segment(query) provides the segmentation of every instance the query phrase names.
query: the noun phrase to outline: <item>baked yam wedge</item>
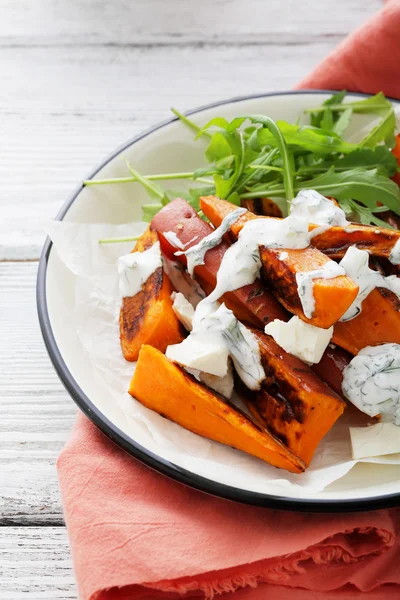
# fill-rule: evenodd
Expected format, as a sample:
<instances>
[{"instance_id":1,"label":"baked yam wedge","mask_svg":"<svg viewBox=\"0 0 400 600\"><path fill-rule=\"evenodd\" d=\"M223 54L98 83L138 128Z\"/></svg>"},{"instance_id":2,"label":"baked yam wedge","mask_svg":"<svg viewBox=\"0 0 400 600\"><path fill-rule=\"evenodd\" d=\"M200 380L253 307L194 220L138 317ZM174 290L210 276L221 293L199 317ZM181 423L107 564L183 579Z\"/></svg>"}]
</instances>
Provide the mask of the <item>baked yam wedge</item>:
<instances>
[{"instance_id":1,"label":"baked yam wedge","mask_svg":"<svg viewBox=\"0 0 400 600\"><path fill-rule=\"evenodd\" d=\"M247 406L255 419L279 439L308 466L317 447L322 439L342 414L345 408L345 402L316 375L307 365L297 358L287 353L269 336L256 330L252 330L259 343L262 363L266 376L260 391L246 395Z\"/></svg>"},{"instance_id":2,"label":"baked yam wedge","mask_svg":"<svg viewBox=\"0 0 400 600\"><path fill-rule=\"evenodd\" d=\"M274 466L295 473L304 472L305 466L302 460L296 456L280 441L265 429L256 425L245 415L226 402L224 398L203 385L177 365L172 362L158 350L148 345L143 345L140 351L136 369L129 388L129 393L146 407L175 422L189 430L206 438L214 440L250 454Z\"/></svg>"},{"instance_id":3,"label":"baked yam wedge","mask_svg":"<svg viewBox=\"0 0 400 600\"><path fill-rule=\"evenodd\" d=\"M363 301L361 313L353 319L345 322L338 322L334 327L334 331L332 341L348 351L352 354L356 355L363 348L367 346L373 346L385 343L395 343L400 344L400 301L398 297L390 291L376 287Z\"/></svg>"},{"instance_id":4,"label":"baked yam wedge","mask_svg":"<svg viewBox=\"0 0 400 600\"><path fill-rule=\"evenodd\" d=\"M198 216L197 212L184 200L177 198L164 207L153 219L152 225L158 232L162 250L168 258L186 264L185 255L175 256L176 248L163 236L163 232L172 231L176 234L181 243L186 244L188 248L197 243L212 232L211 226ZM231 309L239 320L246 324L263 330L266 324L275 319L287 321L291 318L291 314L284 309L259 279L252 284L224 295L223 300L227 307ZM320 363L312 367L319 376L337 392L341 393L342 372L344 368L351 360L351 356L339 348L335 349L327 348ZM205 265L196 266L194 270L196 280L200 283L208 294L214 289L218 270L223 256L228 246L227 241L208 251L205 256Z\"/></svg>"},{"instance_id":5,"label":"baked yam wedge","mask_svg":"<svg viewBox=\"0 0 400 600\"><path fill-rule=\"evenodd\" d=\"M362 250L366 250L373 256L389 259L394 246L400 238L400 232L392 229L379 228L375 226L352 224L345 228L339 227L332 227L324 232L316 236L311 239L311 245L333 259L338 260L342 259L349 247L354 246ZM309 228L314 229L315 225Z\"/></svg>"},{"instance_id":6,"label":"baked yam wedge","mask_svg":"<svg viewBox=\"0 0 400 600\"><path fill-rule=\"evenodd\" d=\"M213 231L212 227L198 216L197 212L183 199L177 198L165 206L153 219L151 224L152 228L158 232L162 251L169 259L181 262L186 266L186 259L185 255L175 256L177 248L163 236L163 233L171 231L176 234L181 243L187 249L195 245ZM221 299L240 321L255 327L263 327L274 319L286 319L286 311L261 281L257 280L253 284L245 286L235 291L226 293ZM209 250L205 256L205 264L196 266L194 271L196 279L208 295L215 288L217 273L224 255L230 243L223 241L220 245Z\"/></svg>"},{"instance_id":7,"label":"baked yam wedge","mask_svg":"<svg viewBox=\"0 0 400 600\"><path fill-rule=\"evenodd\" d=\"M120 328L120 339L122 351L126 361L136 361L142 344L150 344L164 353L168 345L180 343L184 337L182 327L173 310L171 296L173 290L170 280L160 266L147 280L143 285L141 291L134 296L123 298L119 316ZM150 230L150 226L137 241L133 252L143 252L152 246L158 239L157 231Z\"/></svg>"},{"instance_id":8,"label":"baked yam wedge","mask_svg":"<svg viewBox=\"0 0 400 600\"><path fill-rule=\"evenodd\" d=\"M335 226L328 229L313 237L310 241L311 247L318 249L332 259L341 260L350 246L355 246L362 250L367 250L371 255L388 259L395 244L400 238L400 231L361 224L349 224L346 228ZM201 198L201 207L204 213L210 220L214 226L218 227L226 216L236 208L231 203L214 196ZM276 218L253 213L249 211L237 220L231 227L231 232L233 239L237 239L238 234L247 221L262 217L267 218ZM310 224L310 232L319 226Z\"/></svg>"},{"instance_id":9,"label":"baked yam wedge","mask_svg":"<svg viewBox=\"0 0 400 600\"><path fill-rule=\"evenodd\" d=\"M263 275L279 302L290 312L314 326L326 329L335 324L351 305L358 294L358 286L347 276L341 275L331 279L317 278L313 279L313 291L315 303L314 313L309 319L305 316L299 295L296 280L296 273L311 271L322 267L331 260L317 249L310 247L301 250L285 249L286 258L282 259L282 249L275 249L262 246L260 250L260 256L263 267ZM208 217L215 227L219 226L225 216L237 208L230 203L213 196L201 197L200 204L204 214ZM230 232L235 240L246 222L259 218L248 211L231 225ZM260 217L267 219L271 217Z\"/></svg>"}]
</instances>

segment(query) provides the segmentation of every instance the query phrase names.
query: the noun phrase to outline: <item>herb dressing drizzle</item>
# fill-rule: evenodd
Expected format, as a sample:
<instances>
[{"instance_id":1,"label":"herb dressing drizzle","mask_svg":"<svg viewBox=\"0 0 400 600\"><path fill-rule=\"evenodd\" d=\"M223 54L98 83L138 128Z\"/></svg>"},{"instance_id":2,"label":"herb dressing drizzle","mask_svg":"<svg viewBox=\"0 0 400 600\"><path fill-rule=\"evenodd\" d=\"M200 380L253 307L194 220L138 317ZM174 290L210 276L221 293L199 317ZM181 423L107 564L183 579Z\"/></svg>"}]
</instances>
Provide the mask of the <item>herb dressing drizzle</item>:
<instances>
[{"instance_id":1,"label":"herb dressing drizzle","mask_svg":"<svg viewBox=\"0 0 400 600\"><path fill-rule=\"evenodd\" d=\"M389 258L390 262L395 265L399 265L400 263L400 238L395 244L392 249Z\"/></svg>"},{"instance_id":2,"label":"herb dressing drizzle","mask_svg":"<svg viewBox=\"0 0 400 600\"><path fill-rule=\"evenodd\" d=\"M400 279L395 275L385 277L378 272L369 268L369 254L366 250L361 250L353 246L348 249L345 255L339 264L344 269L346 273L359 287L359 291L357 296L353 303L339 321L348 321L356 317L362 311L362 303L375 287L389 289L400 297Z\"/></svg>"},{"instance_id":3,"label":"herb dressing drizzle","mask_svg":"<svg viewBox=\"0 0 400 600\"><path fill-rule=\"evenodd\" d=\"M247 211L243 208L238 208L224 218L220 226L194 246L185 251L179 251L174 254L178 256L184 254L187 259L187 267L189 274L193 277L194 273L194 269L196 266L204 264L204 257L207 251L212 248L218 246L221 242L223 237L227 232L232 224L242 215Z\"/></svg>"},{"instance_id":4,"label":"herb dressing drizzle","mask_svg":"<svg viewBox=\"0 0 400 600\"><path fill-rule=\"evenodd\" d=\"M119 276L119 289L121 297L133 297L141 290L142 286L147 280L156 270L157 268L162 267L162 260L160 247L160 243L156 242L149 248L142 252L135 252L119 257L117 264L117 268Z\"/></svg>"},{"instance_id":5,"label":"herb dressing drizzle","mask_svg":"<svg viewBox=\"0 0 400 600\"><path fill-rule=\"evenodd\" d=\"M353 358L343 372L342 390L345 396L360 410L372 417L381 415L382 421L391 422L400 427L400 344L389 343L374 347L369 346L361 350L358 355Z\"/></svg>"}]
</instances>

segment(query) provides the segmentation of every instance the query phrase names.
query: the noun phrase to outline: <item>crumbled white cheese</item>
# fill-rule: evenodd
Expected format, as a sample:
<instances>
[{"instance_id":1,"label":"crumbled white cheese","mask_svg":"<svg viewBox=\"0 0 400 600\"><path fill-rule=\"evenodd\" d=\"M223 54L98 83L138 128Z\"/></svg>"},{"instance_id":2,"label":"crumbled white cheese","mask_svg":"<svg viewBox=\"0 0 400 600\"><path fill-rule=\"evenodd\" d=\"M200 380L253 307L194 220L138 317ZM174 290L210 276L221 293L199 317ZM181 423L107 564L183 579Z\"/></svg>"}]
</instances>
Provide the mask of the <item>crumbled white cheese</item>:
<instances>
[{"instance_id":1,"label":"crumbled white cheese","mask_svg":"<svg viewBox=\"0 0 400 600\"><path fill-rule=\"evenodd\" d=\"M187 331L192 331L192 322L194 314L194 308L188 301L182 293L178 292L173 292L171 296L173 303L172 307L176 315L180 321Z\"/></svg>"},{"instance_id":2,"label":"crumbled white cheese","mask_svg":"<svg viewBox=\"0 0 400 600\"><path fill-rule=\"evenodd\" d=\"M333 335L333 327L327 329L323 329L316 327L304 322L295 315L287 323L277 319L266 325L265 332L273 337L277 344L290 354L294 355L308 364L314 364L319 362Z\"/></svg>"},{"instance_id":3,"label":"crumbled white cheese","mask_svg":"<svg viewBox=\"0 0 400 600\"><path fill-rule=\"evenodd\" d=\"M167 347L166 353L167 357L183 366L197 369L218 377L224 377L228 370L228 355L232 358L236 370L243 381L250 389L259 389L265 376L262 365L258 342L252 332L237 320L232 312L223 303L220 307L215 303L210 303L208 297L197 306L192 323L193 327L190 335L180 344Z\"/></svg>"},{"instance_id":4,"label":"crumbled white cheese","mask_svg":"<svg viewBox=\"0 0 400 600\"><path fill-rule=\"evenodd\" d=\"M400 432L398 426L391 423L384 422L365 427L350 427L350 433L352 448L352 455L353 459L358 459L400 453Z\"/></svg>"},{"instance_id":5,"label":"crumbled white cheese","mask_svg":"<svg viewBox=\"0 0 400 600\"><path fill-rule=\"evenodd\" d=\"M160 246L158 241L148 249L142 252L136 252L121 256L118 260L117 266L119 277L119 289L121 297L133 297L141 290L143 285L151 275L155 272L157 268L162 267L162 260Z\"/></svg>"},{"instance_id":6,"label":"crumbled white cheese","mask_svg":"<svg viewBox=\"0 0 400 600\"><path fill-rule=\"evenodd\" d=\"M183 366L196 369L219 377L225 376L227 372L227 365L229 353L226 345L223 341L211 336L203 337L190 335L179 344L171 345L167 347L166 356L171 360Z\"/></svg>"},{"instance_id":7,"label":"crumbled white cheese","mask_svg":"<svg viewBox=\"0 0 400 600\"><path fill-rule=\"evenodd\" d=\"M234 387L234 382L232 362L230 359L228 362L228 371L224 377L218 377L205 373L200 373L200 381L212 389L226 398L231 399Z\"/></svg>"}]
</instances>

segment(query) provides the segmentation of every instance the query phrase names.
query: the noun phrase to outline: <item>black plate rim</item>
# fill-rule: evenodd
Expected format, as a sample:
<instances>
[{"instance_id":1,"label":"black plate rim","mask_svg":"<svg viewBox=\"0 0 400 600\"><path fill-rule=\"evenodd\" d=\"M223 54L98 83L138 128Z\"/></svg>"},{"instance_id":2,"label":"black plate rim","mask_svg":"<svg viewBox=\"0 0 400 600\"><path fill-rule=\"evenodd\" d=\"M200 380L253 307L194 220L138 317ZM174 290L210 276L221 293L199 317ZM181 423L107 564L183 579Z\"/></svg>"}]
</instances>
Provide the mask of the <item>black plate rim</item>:
<instances>
[{"instance_id":1,"label":"black plate rim","mask_svg":"<svg viewBox=\"0 0 400 600\"><path fill-rule=\"evenodd\" d=\"M48 309L46 291L47 267L52 245L51 240L47 237L41 255L38 270L36 292L37 308L40 327L47 351L54 367L62 383L76 404L91 421L110 439L129 454L154 470L172 479L195 489L220 498L246 504L284 510L303 512L355 512L381 509L400 505L400 493L395 493L364 498L336 499L309 499L272 495L240 489L205 478L180 467L148 450L136 442L121 430L98 409L80 387L65 363L58 347L51 325ZM305 89L275 92L242 96L216 102L198 107L184 113L191 115L216 107L241 101L279 96L325 94L334 93L338 90ZM92 179L99 171L124 150L156 131L178 120L176 116L157 124L131 139L115 150L98 165L85 179ZM56 220L63 220L69 209L84 188L83 184L79 184L66 201L56 216ZM368 97L372 95L348 91L360 96ZM388 97L390 101L400 105L399 100Z\"/></svg>"}]
</instances>

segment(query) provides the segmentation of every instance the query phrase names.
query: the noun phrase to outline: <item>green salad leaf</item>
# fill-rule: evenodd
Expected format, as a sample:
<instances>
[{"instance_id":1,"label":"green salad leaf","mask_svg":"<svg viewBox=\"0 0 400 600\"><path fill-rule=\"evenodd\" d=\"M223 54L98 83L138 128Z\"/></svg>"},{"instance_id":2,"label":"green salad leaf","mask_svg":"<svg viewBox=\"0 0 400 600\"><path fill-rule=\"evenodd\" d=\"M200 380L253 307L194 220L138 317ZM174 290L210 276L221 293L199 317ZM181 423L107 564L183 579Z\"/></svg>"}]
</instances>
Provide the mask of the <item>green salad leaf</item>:
<instances>
[{"instance_id":1,"label":"green salad leaf","mask_svg":"<svg viewBox=\"0 0 400 600\"><path fill-rule=\"evenodd\" d=\"M394 145L396 120L392 103L381 93L356 101L346 102L346 90L334 93L318 107L312 107L304 112L310 116L310 125L293 124L282 120L276 121L265 115L242 115L229 121L223 117L215 117L203 126L173 108L174 115L195 135L196 143L204 144L204 162L192 172L142 175L128 163L130 177L87 181L84 185L137 182L143 186L156 203L143 205L143 219L149 221L168 202L177 196L184 197L196 210L200 212L200 196L215 194L237 205L244 199L268 197L275 200L284 211L288 211L294 195L302 189L314 189L325 195L335 197L347 213L361 222L387 227L377 214L389 210L400 215L400 188L391 178L400 169L391 149ZM370 115L376 118L360 143L351 143L344 137L356 114ZM192 182L184 193L164 189L165 181L173 179Z\"/></svg>"}]
</instances>

